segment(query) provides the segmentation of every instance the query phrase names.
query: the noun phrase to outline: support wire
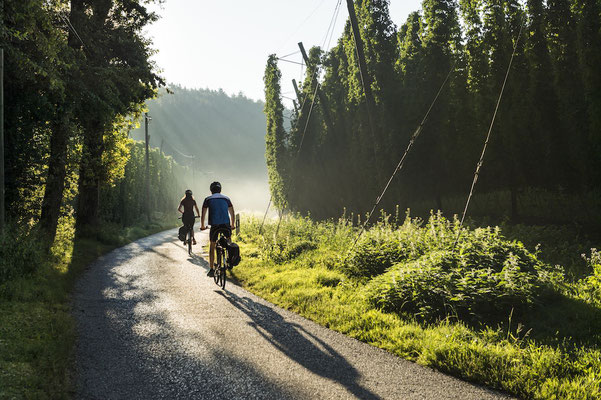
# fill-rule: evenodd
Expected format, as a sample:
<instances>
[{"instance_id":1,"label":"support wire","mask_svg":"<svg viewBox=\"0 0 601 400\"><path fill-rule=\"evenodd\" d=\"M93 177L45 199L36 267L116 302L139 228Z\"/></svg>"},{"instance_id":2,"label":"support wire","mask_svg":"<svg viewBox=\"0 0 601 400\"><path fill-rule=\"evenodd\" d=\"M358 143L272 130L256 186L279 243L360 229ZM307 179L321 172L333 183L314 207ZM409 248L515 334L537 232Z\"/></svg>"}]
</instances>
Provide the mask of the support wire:
<instances>
[{"instance_id":1,"label":"support wire","mask_svg":"<svg viewBox=\"0 0 601 400\"><path fill-rule=\"evenodd\" d=\"M458 229L457 236L453 245L453 250L454 250L461 236L461 231L468 208L479 176L480 170L483 164L484 158L491 135L491 134L507 81L521 35L523 27L523 16L517 38L514 45L513 50L505 75L492 118L484 144L478 163L477 163L472 183L462 215Z\"/></svg>"}]
</instances>

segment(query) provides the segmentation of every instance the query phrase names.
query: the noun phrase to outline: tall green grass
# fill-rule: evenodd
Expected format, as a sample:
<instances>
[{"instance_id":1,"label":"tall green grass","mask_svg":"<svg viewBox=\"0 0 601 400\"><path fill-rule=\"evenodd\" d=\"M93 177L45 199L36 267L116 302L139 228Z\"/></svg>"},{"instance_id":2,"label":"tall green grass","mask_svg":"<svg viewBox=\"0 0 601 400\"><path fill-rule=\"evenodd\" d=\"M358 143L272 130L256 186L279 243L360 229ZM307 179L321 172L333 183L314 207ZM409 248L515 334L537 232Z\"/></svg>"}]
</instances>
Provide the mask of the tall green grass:
<instances>
[{"instance_id":1,"label":"tall green grass","mask_svg":"<svg viewBox=\"0 0 601 400\"><path fill-rule=\"evenodd\" d=\"M237 240L241 243L243 261L234 271L235 275L247 288L273 302L297 312L323 325L422 364L529 399L601 399L601 307L599 287L601 257L596 250L590 250L579 273L545 262L545 251L505 238L502 228L496 227L463 230L456 248L452 248L458 231L457 221L448 221L437 214L426 221L385 216L352 247L357 230L349 219L316 223L308 218L292 217L284 218L279 227L276 221L268 223L259 235L260 221L250 218L243 221L243 232ZM527 235L527 226L522 226L520 231Z\"/></svg>"},{"instance_id":2,"label":"tall green grass","mask_svg":"<svg viewBox=\"0 0 601 400\"><path fill-rule=\"evenodd\" d=\"M174 221L159 221L126 228L113 224L104 224L86 237L76 237L73 218L66 217L61 220L56 240L48 255L45 250L44 239L33 229L11 227L0 240L0 375L0 399L66 399L72 396L73 388L69 372L71 366L75 332L69 302L70 291L80 272L98 256L135 239L174 226Z\"/></svg>"}]
</instances>

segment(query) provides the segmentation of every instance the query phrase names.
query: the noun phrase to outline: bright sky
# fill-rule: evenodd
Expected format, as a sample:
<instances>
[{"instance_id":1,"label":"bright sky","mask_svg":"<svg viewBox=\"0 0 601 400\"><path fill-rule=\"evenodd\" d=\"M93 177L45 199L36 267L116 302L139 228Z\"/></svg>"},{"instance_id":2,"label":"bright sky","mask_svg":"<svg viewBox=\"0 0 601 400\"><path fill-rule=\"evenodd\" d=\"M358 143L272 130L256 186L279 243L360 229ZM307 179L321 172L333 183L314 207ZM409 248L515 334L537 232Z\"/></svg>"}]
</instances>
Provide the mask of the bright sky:
<instances>
[{"instance_id":1,"label":"bright sky","mask_svg":"<svg viewBox=\"0 0 601 400\"><path fill-rule=\"evenodd\" d=\"M337 0L233 0L228 1L212 0L166 0L158 11L162 18L148 29L147 35L153 39L154 47L159 53L153 57L169 83L176 83L189 88L223 89L228 94L244 93L248 98L263 99L263 74L268 55L274 53L282 56L298 51L297 42L302 41L307 51L314 45L322 45L336 8ZM390 9L392 21L399 27L411 12L420 9L421 0L391 0ZM301 66L280 61L282 72L282 91L284 96L293 97L292 78L301 78ZM348 14L346 0L342 0L331 43L332 47L341 35ZM302 59L299 53L286 58L299 63ZM292 102L286 101L288 107Z\"/></svg>"}]
</instances>

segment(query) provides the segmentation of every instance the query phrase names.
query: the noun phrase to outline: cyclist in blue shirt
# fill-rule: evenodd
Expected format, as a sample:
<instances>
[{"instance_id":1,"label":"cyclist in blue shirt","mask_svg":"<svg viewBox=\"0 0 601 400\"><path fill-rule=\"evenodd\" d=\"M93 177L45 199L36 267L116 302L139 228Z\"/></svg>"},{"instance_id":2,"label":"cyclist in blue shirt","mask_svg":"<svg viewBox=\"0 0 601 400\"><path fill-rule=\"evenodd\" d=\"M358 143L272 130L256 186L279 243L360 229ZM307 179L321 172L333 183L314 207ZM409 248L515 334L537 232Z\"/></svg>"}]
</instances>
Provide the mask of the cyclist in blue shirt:
<instances>
[{"instance_id":1,"label":"cyclist in blue shirt","mask_svg":"<svg viewBox=\"0 0 601 400\"><path fill-rule=\"evenodd\" d=\"M231 231L233 226L235 226L235 214L233 206L229 198L221 194L221 184L218 182L213 182L210 186L211 196L205 198L202 206L201 223L201 230L206 230L205 219L208 208L208 224L211 226L209 235L210 241L210 248L209 259L210 269L207 276L214 277L214 267L215 247L219 231L223 231L226 237L231 237Z\"/></svg>"}]
</instances>

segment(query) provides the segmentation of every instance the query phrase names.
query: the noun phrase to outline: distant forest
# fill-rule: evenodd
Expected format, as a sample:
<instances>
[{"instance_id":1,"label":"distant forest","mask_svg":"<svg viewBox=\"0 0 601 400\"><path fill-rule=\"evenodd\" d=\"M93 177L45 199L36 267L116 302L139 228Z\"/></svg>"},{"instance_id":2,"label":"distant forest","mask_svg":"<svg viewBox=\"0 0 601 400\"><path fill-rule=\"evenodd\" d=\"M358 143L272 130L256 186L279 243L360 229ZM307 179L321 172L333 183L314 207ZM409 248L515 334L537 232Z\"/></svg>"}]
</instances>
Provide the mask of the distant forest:
<instances>
[{"instance_id":1,"label":"distant forest","mask_svg":"<svg viewBox=\"0 0 601 400\"><path fill-rule=\"evenodd\" d=\"M165 154L170 155L181 165L192 167L196 173L209 179L220 179L232 177L265 181L266 177L264 136L265 132L265 117L263 113L264 104L241 95L228 96L223 90L189 89L178 86L170 86L171 94L162 89L157 99L150 100L146 103L149 115L152 119L149 126L150 146L162 149ZM136 140L144 140L144 124L143 119L140 127L132 131L132 137Z\"/></svg>"},{"instance_id":2,"label":"distant forest","mask_svg":"<svg viewBox=\"0 0 601 400\"><path fill-rule=\"evenodd\" d=\"M277 208L305 212L321 218L341 215L343 209L367 212L389 177L450 70L450 76L399 176L394 180L382 204L385 208L410 207L421 204L451 212L460 211L467 195L519 31L523 27L476 190L484 213L514 216L526 215L560 220L576 218L589 223L599 222L601 171L601 2L582 0L479 0L423 0L421 11L413 12L399 29L390 19L387 0L356 0L355 5L366 60L367 74L373 105L366 104L350 22L336 44L329 52L317 47L310 49L308 66L298 102L291 129L285 129L280 86L281 75L275 54L268 59L265 74L268 170L271 189ZM312 112L310 107L316 89L315 68L320 68L322 98L317 96Z\"/></svg>"}]
</instances>

